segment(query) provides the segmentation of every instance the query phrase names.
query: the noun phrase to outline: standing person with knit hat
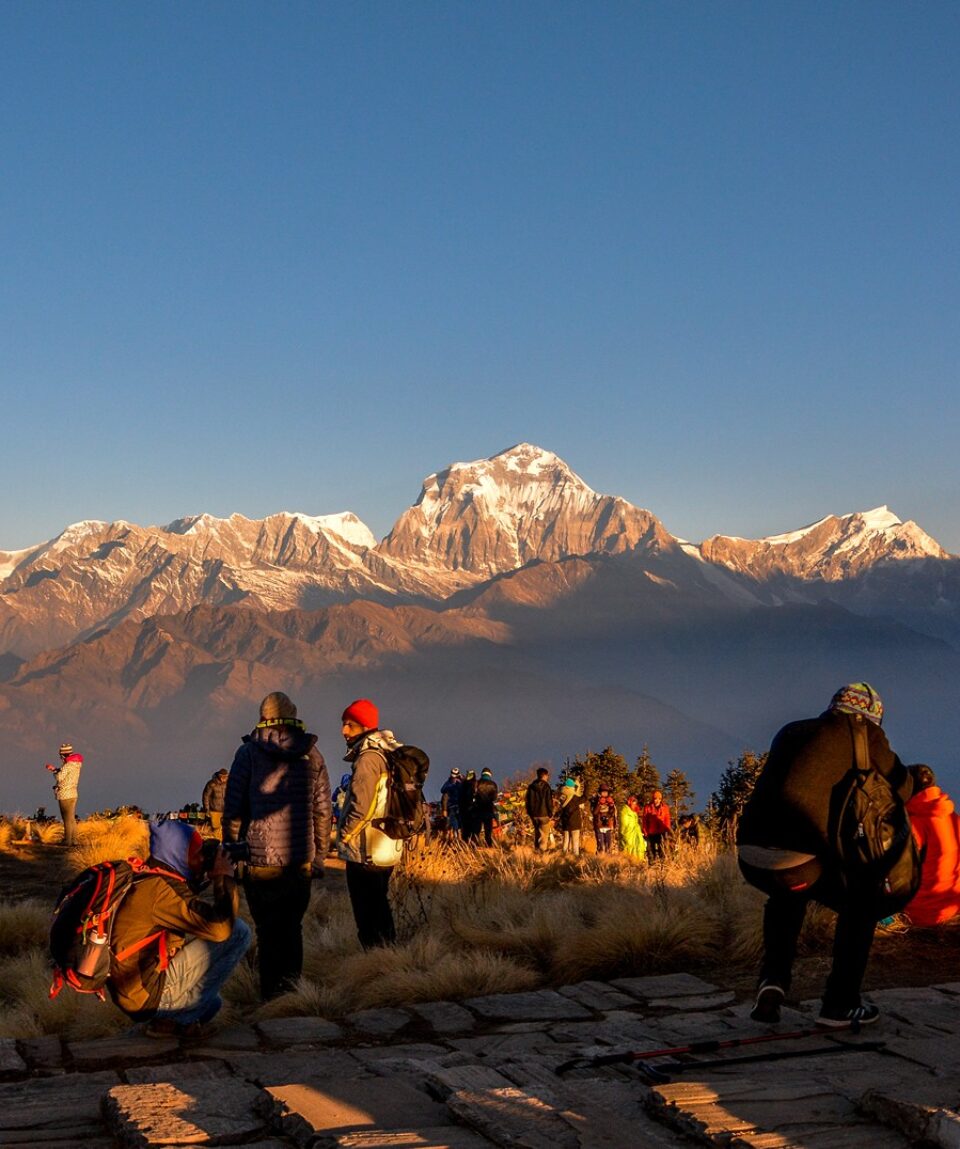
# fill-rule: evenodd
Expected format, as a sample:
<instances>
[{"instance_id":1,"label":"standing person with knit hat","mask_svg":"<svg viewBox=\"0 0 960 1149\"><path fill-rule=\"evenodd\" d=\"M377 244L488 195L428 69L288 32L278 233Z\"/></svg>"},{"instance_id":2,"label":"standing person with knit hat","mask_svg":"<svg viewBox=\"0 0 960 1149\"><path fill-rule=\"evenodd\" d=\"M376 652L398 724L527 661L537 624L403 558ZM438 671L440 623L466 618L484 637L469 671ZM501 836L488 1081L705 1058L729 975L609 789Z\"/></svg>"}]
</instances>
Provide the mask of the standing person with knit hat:
<instances>
[{"instance_id":1,"label":"standing person with knit hat","mask_svg":"<svg viewBox=\"0 0 960 1149\"><path fill-rule=\"evenodd\" d=\"M353 768L338 828L338 852L346 864L346 882L361 946L365 949L388 945L395 941L395 926L389 900L389 885L394 867L402 858L403 842L390 838L373 824L386 813L388 776L386 752L400 745L391 731L379 729L379 714L376 705L368 699L357 699L343 711L341 729L347 748L345 759Z\"/></svg>"},{"instance_id":2,"label":"standing person with knit hat","mask_svg":"<svg viewBox=\"0 0 960 1149\"><path fill-rule=\"evenodd\" d=\"M763 918L764 951L757 1000L750 1017L768 1024L779 1020L781 1003L790 987L792 967L807 906L813 900L837 911L831 970L826 983L818 1025L829 1028L854 1029L878 1020L878 1007L862 1002L860 994L878 915L869 897L849 888L850 871L837 846L836 809L849 788L850 772L857 760L856 743L865 739L870 766L889 783L891 794L904 803L912 793L913 777L890 747L881 726L884 705L871 685L861 682L840 687L821 716L787 724L775 736L766 762L740 818L737 836L741 869L746 879L769 895Z\"/></svg>"},{"instance_id":3,"label":"standing person with knit hat","mask_svg":"<svg viewBox=\"0 0 960 1149\"><path fill-rule=\"evenodd\" d=\"M303 970L302 920L311 899L311 877L321 878L330 837L332 806L330 782L323 757L316 748L316 735L307 732L292 701L283 692L272 692L261 701L258 722L252 733L244 736L230 768L223 809L223 837L226 842L247 841L250 855L242 881L256 930L261 993L265 1001L291 989Z\"/></svg>"},{"instance_id":4,"label":"standing person with knit hat","mask_svg":"<svg viewBox=\"0 0 960 1149\"><path fill-rule=\"evenodd\" d=\"M483 833L485 845L491 848L493 844L493 825L496 818L496 807L499 794L499 788L489 768L484 768L476 785L474 793L473 816L476 829L475 839L479 841L479 834Z\"/></svg>"},{"instance_id":5,"label":"standing person with knit hat","mask_svg":"<svg viewBox=\"0 0 960 1149\"><path fill-rule=\"evenodd\" d=\"M580 852L580 839L583 826L583 809L584 799L578 792L578 785L574 778L566 778L563 784L559 801L558 822L562 835L562 852L578 856Z\"/></svg>"},{"instance_id":6,"label":"standing person with knit hat","mask_svg":"<svg viewBox=\"0 0 960 1149\"><path fill-rule=\"evenodd\" d=\"M220 836L222 828L222 820L229 770L222 768L215 772L205 785L202 792L201 804L215 835Z\"/></svg>"},{"instance_id":7,"label":"standing person with knit hat","mask_svg":"<svg viewBox=\"0 0 960 1149\"><path fill-rule=\"evenodd\" d=\"M64 828L63 845L69 847L75 846L77 837L76 809L78 798L79 777L83 763L82 755L75 752L71 743L65 741L59 748L60 766L46 763L46 769L55 773L55 781L52 788L58 801Z\"/></svg>"}]
</instances>

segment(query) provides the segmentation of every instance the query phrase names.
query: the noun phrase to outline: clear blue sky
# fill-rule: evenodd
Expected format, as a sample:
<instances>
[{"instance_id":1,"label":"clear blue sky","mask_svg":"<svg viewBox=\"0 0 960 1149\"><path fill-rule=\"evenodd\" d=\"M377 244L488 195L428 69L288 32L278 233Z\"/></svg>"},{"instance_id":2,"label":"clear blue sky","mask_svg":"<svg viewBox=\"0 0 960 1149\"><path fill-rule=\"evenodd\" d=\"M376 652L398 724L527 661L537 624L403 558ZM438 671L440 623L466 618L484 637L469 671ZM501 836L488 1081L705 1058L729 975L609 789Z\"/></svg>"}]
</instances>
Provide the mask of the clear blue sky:
<instances>
[{"instance_id":1,"label":"clear blue sky","mask_svg":"<svg viewBox=\"0 0 960 1149\"><path fill-rule=\"evenodd\" d=\"M186 513L354 512L383 534L433 470L528 440L558 452L593 486L654 510L672 531L696 540L717 532L756 536L796 528L825 514L888 504L960 552L960 213L960 4L935 2L507 2L143 3L6 0L0 7L3 178L0 182L0 384L3 393L0 548L25 547L85 517L161 524Z\"/></svg>"}]
</instances>

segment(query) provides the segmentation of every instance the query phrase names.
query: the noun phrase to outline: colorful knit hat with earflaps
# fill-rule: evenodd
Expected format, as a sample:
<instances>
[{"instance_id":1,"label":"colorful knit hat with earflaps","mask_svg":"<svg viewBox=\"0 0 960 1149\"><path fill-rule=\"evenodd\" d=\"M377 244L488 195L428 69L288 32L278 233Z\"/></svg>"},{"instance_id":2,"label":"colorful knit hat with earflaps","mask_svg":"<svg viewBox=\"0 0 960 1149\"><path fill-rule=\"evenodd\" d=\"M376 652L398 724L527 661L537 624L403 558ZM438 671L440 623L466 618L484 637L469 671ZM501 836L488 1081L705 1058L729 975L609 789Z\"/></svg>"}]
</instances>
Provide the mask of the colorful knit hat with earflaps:
<instances>
[{"instance_id":1,"label":"colorful knit hat with earflaps","mask_svg":"<svg viewBox=\"0 0 960 1149\"><path fill-rule=\"evenodd\" d=\"M830 702L829 710L862 716L877 725L881 725L884 711L883 704L878 693L868 683L858 682L845 685L836 692Z\"/></svg>"}]
</instances>

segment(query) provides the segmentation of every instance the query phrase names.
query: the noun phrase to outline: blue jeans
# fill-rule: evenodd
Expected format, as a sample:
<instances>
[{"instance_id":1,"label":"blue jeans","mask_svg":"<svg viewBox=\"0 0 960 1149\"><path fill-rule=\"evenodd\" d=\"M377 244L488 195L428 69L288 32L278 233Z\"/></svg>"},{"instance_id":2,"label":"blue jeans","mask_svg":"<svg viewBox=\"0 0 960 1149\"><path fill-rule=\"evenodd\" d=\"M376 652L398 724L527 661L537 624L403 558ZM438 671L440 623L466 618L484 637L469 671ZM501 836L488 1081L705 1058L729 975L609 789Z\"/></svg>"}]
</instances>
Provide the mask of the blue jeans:
<instances>
[{"instance_id":1,"label":"blue jeans","mask_svg":"<svg viewBox=\"0 0 960 1149\"><path fill-rule=\"evenodd\" d=\"M184 1025L197 1021L204 1022L210 1020L218 1011L222 1003L219 990L251 944L251 932L245 921L239 918L235 922L230 937L223 942L217 943L191 936L172 959L166 971L164 986L158 1005L156 1017L175 1021Z\"/></svg>"}]
</instances>

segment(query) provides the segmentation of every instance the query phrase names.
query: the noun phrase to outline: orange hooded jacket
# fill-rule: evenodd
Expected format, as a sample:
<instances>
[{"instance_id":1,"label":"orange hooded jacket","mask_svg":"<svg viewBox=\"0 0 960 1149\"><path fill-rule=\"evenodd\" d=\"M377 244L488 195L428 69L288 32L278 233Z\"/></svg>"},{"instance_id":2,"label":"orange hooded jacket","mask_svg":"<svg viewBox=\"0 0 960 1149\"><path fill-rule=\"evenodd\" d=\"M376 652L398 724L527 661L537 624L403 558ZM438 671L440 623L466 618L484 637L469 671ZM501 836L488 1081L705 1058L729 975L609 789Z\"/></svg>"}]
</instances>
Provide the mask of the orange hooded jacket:
<instances>
[{"instance_id":1,"label":"orange hooded jacket","mask_svg":"<svg viewBox=\"0 0 960 1149\"><path fill-rule=\"evenodd\" d=\"M953 918L960 910L960 817L955 813L953 801L936 786L930 786L912 796L907 805L914 835L923 856L923 869L920 890L906 908L906 913L914 925L922 927L939 925Z\"/></svg>"}]
</instances>

